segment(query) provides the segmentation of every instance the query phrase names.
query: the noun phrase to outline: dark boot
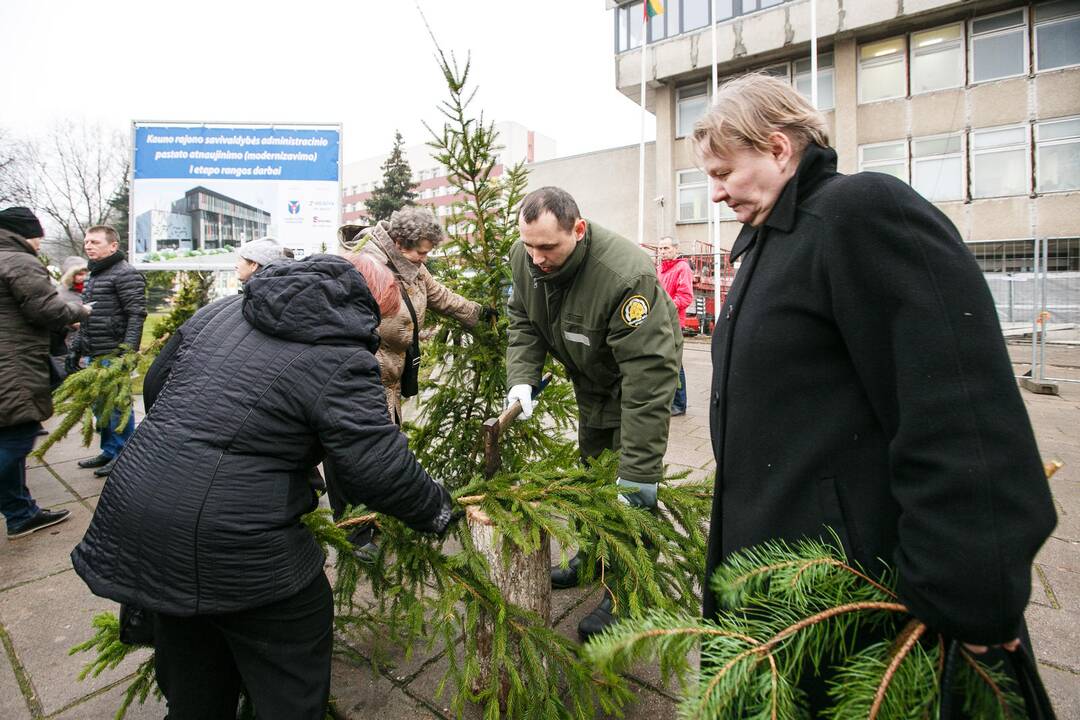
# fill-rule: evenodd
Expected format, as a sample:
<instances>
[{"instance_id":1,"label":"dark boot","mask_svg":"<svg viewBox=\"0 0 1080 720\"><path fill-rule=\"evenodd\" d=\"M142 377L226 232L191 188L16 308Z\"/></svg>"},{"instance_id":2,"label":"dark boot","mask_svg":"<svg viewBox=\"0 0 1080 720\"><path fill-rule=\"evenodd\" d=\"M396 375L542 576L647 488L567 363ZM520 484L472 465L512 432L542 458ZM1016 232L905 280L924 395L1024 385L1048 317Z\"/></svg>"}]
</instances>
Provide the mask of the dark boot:
<instances>
[{"instance_id":1,"label":"dark boot","mask_svg":"<svg viewBox=\"0 0 1080 720\"><path fill-rule=\"evenodd\" d=\"M552 566L550 574L552 587L555 589L564 589L576 587L580 584L579 569L584 561L585 555L580 549L568 562L568 566L564 568L560 565L556 565ZM594 574L598 577L600 570L600 565L598 560Z\"/></svg>"},{"instance_id":2,"label":"dark boot","mask_svg":"<svg viewBox=\"0 0 1080 720\"><path fill-rule=\"evenodd\" d=\"M107 477L111 472L114 466L115 466L116 458L114 458L109 460L106 464L93 471L94 476L99 477Z\"/></svg>"},{"instance_id":3,"label":"dark boot","mask_svg":"<svg viewBox=\"0 0 1080 720\"><path fill-rule=\"evenodd\" d=\"M605 591L602 599L598 606L581 620L578 626L578 633L582 642L586 642L592 637L601 633L617 621L612 614L613 604L613 599L610 593Z\"/></svg>"},{"instance_id":4,"label":"dark boot","mask_svg":"<svg viewBox=\"0 0 1080 720\"><path fill-rule=\"evenodd\" d=\"M80 468L88 469L101 468L110 462L113 458L110 456L102 453L92 458L78 461L77 464Z\"/></svg>"},{"instance_id":5,"label":"dark boot","mask_svg":"<svg viewBox=\"0 0 1080 720\"><path fill-rule=\"evenodd\" d=\"M353 546L353 554L359 562L370 564L374 562L378 554L379 549L375 539L374 525L366 524L355 527L348 536L348 540Z\"/></svg>"}]
</instances>

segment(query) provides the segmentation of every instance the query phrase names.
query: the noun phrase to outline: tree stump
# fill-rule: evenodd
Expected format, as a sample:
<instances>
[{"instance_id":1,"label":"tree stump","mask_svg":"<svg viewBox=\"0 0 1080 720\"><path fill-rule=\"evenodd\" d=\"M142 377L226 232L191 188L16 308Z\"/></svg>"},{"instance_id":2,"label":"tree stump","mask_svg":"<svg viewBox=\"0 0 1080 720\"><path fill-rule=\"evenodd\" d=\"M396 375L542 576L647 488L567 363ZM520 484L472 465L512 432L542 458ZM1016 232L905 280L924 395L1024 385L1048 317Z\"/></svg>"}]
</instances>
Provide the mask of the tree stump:
<instances>
[{"instance_id":1,"label":"tree stump","mask_svg":"<svg viewBox=\"0 0 1080 720\"><path fill-rule=\"evenodd\" d=\"M542 531L540 548L527 555L516 548L507 548L508 541L497 531L486 514L480 508L469 506L466 512L466 518L473 544L486 560L491 572L490 578L507 602L537 613L549 628L551 623L550 538ZM491 656L495 618L483 611L477 622L477 645L479 653L480 676L473 690L490 685L493 670ZM504 673L501 679L500 706L504 707L509 682Z\"/></svg>"}]
</instances>

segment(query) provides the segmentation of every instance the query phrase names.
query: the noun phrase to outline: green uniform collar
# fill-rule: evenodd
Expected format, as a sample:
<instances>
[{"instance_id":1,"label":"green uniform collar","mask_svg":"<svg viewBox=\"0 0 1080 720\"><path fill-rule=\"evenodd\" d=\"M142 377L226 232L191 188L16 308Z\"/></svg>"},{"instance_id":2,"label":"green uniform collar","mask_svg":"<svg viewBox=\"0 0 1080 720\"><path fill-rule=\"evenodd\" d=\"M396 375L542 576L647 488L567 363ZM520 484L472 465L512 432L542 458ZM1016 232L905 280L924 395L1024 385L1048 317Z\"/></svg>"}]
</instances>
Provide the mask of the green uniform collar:
<instances>
[{"instance_id":1,"label":"green uniform collar","mask_svg":"<svg viewBox=\"0 0 1080 720\"><path fill-rule=\"evenodd\" d=\"M587 222L585 235L577 244L574 250L562 267L550 273L544 273L535 265L526 251L526 260L528 269L535 281L549 283L560 288L571 283L584 262L588 254L592 231L591 224Z\"/></svg>"}]
</instances>

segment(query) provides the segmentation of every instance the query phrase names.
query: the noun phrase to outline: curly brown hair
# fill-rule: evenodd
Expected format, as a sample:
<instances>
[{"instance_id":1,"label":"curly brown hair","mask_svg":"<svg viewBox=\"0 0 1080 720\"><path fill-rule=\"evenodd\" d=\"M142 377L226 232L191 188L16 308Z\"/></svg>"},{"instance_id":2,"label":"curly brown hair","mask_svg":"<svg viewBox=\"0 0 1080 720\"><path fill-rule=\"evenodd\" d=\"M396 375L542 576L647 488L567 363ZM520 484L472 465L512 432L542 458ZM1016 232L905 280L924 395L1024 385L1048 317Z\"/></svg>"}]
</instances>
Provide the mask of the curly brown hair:
<instances>
[{"instance_id":1,"label":"curly brown hair","mask_svg":"<svg viewBox=\"0 0 1080 720\"><path fill-rule=\"evenodd\" d=\"M388 225L388 233L397 245L404 250L410 250L416 248L426 241L431 243L432 247L436 246L443 240L443 230L435 216L429 209L418 207L406 207L394 212L391 216Z\"/></svg>"}]
</instances>

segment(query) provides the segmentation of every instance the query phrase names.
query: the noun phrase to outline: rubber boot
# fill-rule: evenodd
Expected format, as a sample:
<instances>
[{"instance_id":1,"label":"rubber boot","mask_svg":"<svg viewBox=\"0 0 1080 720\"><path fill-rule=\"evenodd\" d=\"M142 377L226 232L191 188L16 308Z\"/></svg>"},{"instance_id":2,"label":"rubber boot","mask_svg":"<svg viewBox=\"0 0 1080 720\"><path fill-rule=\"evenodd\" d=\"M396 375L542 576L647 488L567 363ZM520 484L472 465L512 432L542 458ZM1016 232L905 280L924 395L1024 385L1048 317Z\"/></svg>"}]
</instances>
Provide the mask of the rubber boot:
<instances>
[{"instance_id":1,"label":"rubber boot","mask_svg":"<svg viewBox=\"0 0 1080 720\"><path fill-rule=\"evenodd\" d=\"M576 587L580 584L579 570L585 558L584 552L580 550L569 560L566 569L559 565L552 566L550 574L552 588L557 589L564 589ZM597 565L597 574L599 571L599 562Z\"/></svg>"},{"instance_id":2,"label":"rubber boot","mask_svg":"<svg viewBox=\"0 0 1080 720\"><path fill-rule=\"evenodd\" d=\"M616 618L612 615L613 599L610 593L605 590L603 597L598 606L581 620L578 626L578 633L582 642L586 642L592 637L601 633L616 622Z\"/></svg>"}]
</instances>

